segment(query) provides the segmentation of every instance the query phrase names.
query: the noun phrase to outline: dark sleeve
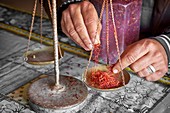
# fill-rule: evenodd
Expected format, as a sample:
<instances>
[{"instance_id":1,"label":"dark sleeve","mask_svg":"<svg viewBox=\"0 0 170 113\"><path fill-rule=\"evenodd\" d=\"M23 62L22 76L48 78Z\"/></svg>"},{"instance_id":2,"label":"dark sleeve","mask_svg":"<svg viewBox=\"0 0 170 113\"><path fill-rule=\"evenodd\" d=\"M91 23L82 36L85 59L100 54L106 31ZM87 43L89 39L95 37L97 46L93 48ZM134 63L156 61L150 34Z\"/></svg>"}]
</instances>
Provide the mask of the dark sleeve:
<instances>
[{"instance_id":1,"label":"dark sleeve","mask_svg":"<svg viewBox=\"0 0 170 113\"><path fill-rule=\"evenodd\" d=\"M161 35L153 38L151 38L157 40L164 48L166 52L168 60L168 64L170 65L170 33L169 32L165 32Z\"/></svg>"}]
</instances>

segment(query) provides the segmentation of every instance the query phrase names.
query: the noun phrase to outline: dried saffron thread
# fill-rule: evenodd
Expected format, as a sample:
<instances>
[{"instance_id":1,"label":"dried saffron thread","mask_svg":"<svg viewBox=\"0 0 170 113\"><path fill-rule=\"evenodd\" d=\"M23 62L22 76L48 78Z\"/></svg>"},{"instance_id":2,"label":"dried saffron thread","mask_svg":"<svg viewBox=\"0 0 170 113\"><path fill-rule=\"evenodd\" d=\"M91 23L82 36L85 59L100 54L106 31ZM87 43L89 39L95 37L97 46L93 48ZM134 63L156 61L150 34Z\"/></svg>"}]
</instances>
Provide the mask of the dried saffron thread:
<instances>
[{"instance_id":1,"label":"dried saffron thread","mask_svg":"<svg viewBox=\"0 0 170 113\"><path fill-rule=\"evenodd\" d=\"M112 71L106 71L96 70L98 71L93 71L90 76L89 81L90 79L90 83L89 84L93 87L103 89L107 89L116 88L122 85L122 82L118 80L119 75L117 74L118 75L113 75Z\"/></svg>"},{"instance_id":2,"label":"dried saffron thread","mask_svg":"<svg viewBox=\"0 0 170 113\"><path fill-rule=\"evenodd\" d=\"M94 69L91 73L89 77L90 82L89 80L89 82L90 86L101 89L109 89L118 87L122 85L122 82L118 80L119 75L117 74L118 75L113 75L112 69L110 65L108 68L108 71L104 71L98 70L95 68ZM98 57L99 57L100 49L100 44L95 44L94 47L94 57L93 59L96 65L99 62Z\"/></svg>"},{"instance_id":3,"label":"dried saffron thread","mask_svg":"<svg viewBox=\"0 0 170 113\"><path fill-rule=\"evenodd\" d=\"M99 62L99 58L100 50L100 44L95 44L94 47L94 55L93 59L95 63L95 67Z\"/></svg>"}]
</instances>

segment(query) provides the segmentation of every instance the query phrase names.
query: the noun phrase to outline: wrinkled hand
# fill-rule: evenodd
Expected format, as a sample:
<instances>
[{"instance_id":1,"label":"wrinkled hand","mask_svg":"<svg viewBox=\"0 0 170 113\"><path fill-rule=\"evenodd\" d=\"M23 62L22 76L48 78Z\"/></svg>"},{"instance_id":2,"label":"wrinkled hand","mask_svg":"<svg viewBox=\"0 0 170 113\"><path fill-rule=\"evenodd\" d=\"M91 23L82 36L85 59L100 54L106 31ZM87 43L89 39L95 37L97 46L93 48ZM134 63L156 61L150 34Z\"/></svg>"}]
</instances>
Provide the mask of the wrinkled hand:
<instances>
[{"instance_id":1,"label":"wrinkled hand","mask_svg":"<svg viewBox=\"0 0 170 113\"><path fill-rule=\"evenodd\" d=\"M91 3L87 1L85 1L75 4L71 4L67 9L62 12L62 16L61 23L62 31L76 43L78 44L86 50L91 50L94 43L99 43L99 36L101 29L101 25L100 23L98 31L97 33L97 37L96 34L97 27L98 21L98 16L96 11L92 3ZM95 36L96 36L96 40L95 41Z\"/></svg>"},{"instance_id":2,"label":"wrinkled hand","mask_svg":"<svg viewBox=\"0 0 170 113\"><path fill-rule=\"evenodd\" d=\"M164 76L164 75L168 70L168 65L167 56L165 51L163 47L160 43L153 39L143 39L127 47L127 48L123 53L121 56L122 66L123 69L128 66L141 77L145 77L147 81L156 81L160 79L160 78ZM120 72L120 66L117 62L113 68L113 72ZM151 65L155 68L156 72L152 73L149 73L147 68L148 68L149 65Z\"/></svg>"}]
</instances>

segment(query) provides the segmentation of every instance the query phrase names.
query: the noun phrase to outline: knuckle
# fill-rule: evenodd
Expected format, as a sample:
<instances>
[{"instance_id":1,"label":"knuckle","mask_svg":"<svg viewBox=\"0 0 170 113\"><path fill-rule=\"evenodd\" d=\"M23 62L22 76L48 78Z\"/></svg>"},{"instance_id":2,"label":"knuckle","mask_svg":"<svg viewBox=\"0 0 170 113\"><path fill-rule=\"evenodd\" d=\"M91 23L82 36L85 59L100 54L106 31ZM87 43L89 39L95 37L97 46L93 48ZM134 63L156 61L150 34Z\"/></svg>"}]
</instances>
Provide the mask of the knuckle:
<instances>
[{"instance_id":1,"label":"knuckle","mask_svg":"<svg viewBox=\"0 0 170 113\"><path fill-rule=\"evenodd\" d=\"M139 47L142 47L143 50L148 50L149 52L149 45L148 47L149 41L147 40L143 40L143 43L139 44Z\"/></svg>"},{"instance_id":2,"label":"knuckle","mask_svg":"<svg viewBox=\"0 0 170 113\"><path fill-rule=\"evenodd\" d=\"M159 51L155 51L157 52L154 52L153 56L154 54L154 57L160 58L164 58L162 56L162 53Z\"/></svg>"},{"instance_id":3,"label":"knuckle","mask_svg":"<svg viewBox=\"0 0 170 113\"><path fill-rule=\"evenodd\" d=\"M87 1L82 1L84 2L81 2L82 7L85 8L93 4L91 4L91 3Z\"/></svg>"},{"instance_id":4,"label":"knuckle","mask_svg":"<svg viewBox=\"0 0 170 113\"><path fill-rule=\"evenodd\" d=\"M69 11L71 12L75 12L75 10L78 6L78 4L70 4L68 7Z\"/></svg>"},{"instance_id":5,"label":"knuckle","mask_svg":"<svg viewBox=\"0 0 170 113\"><path fill-rule=\"evenodd\" d=\"M150 49L154 49L155 47L155 43L154 42L149 40L147 44L149 48Z\"/></svg>"},{"instance_id":6,"label":"knuckle","mask_svg":"<svg viewBox=\"0 0 170 113\"><path fill-rule=\"evenodd\" d=\"M128 56L127 54L126 61L128 64L131 64L135 62L135 57L134 56L129 54Z\"/></svg>"},{"instance_id":7,"label":"knuckle","mask_svg":"<svg viewBox=\"0 0 170 113\"><path fill-rule=\"evenodd\" d=\"M144 39L139 42L141 43L137 43L137 47L141 48L142 50L146 50L149 51L152 47L153 49L153 42L150 41L150 39Z\"/></svg>"},{"instance_id":8,"label":"knuckle","mask_svg":"<svg viewBox=\"0 0 170 113\"><path fill-rule=\"evenodd\" d=\"M68 33L71 35L69 36L74 36L76 32L74 28L70 28L68 31Z\"/></svg>"},{"instance_id":9,"label":"knuckle","mask_svg":"<svg viewBox=\"0 0 170 113\"><path fill-rule=\"evenodd\" d=\"M97 21L92 18L87 18L85 21L86 25L87 25L91 24L96 23L96 22Z\"/></svg>"},{"instance_id":10,"label":"knuckle","mask_svg":"<svg viewBox=\"0 0 170 113\"><path fill-rule=\"evenodd\" d=\"M89 12L90 11L94 9L95 9L93 4L89 2L87 7L88 7Z\"/></svg>"},{"instance_id":11,"label":"knuckle","mask_svg":"<svg viewBox=\"0 0 170 113\"><path fill-rule=\"evenodd\" d=\"M67 13L69 13L68 10L66 10L62 12L62 16L61 20L64 22L67 22L67 19L71 17L68 17L69 14Z\"/></svg>"},{"instance_id":12,"label":"knuckle","mask_svg":"<svg viewBox=\"0 0 170 113\"><path fill-rule=\"evenodd\" d=\"M62 18L66 16L67 16L68 12L67 8L66 11L65 9L62 13Z\"/></svg>"},{"instance_id":13,"label":"knuckle","mask_svg":"<svg viewBox=\"0 0 170 113\"><path fill-rule=\"evenodd\" d=\"M84 30L84 29L83 25L79 24L78 24L74 26L76 27L75 28L77 32L80 32Z\"/></svg>"}]
</instances>

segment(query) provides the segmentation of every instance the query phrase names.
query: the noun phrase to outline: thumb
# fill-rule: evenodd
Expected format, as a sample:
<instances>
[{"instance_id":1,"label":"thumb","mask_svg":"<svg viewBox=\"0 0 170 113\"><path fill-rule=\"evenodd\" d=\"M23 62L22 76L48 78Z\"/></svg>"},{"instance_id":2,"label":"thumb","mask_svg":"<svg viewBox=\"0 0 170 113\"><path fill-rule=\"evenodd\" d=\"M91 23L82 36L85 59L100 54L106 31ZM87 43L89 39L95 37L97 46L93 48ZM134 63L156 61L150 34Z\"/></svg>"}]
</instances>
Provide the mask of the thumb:
<instances>
[{"instance_id":1,"label":"thumb","mask_svg":"<svg viewBox=\"0 0 170 113\"><path fill-rule=\"evenodd\" d=\"M123 67L118 60L117 62L112 68L113 73L116 74L118 73L126 67Z\"/></svg>"}]
</instances>

